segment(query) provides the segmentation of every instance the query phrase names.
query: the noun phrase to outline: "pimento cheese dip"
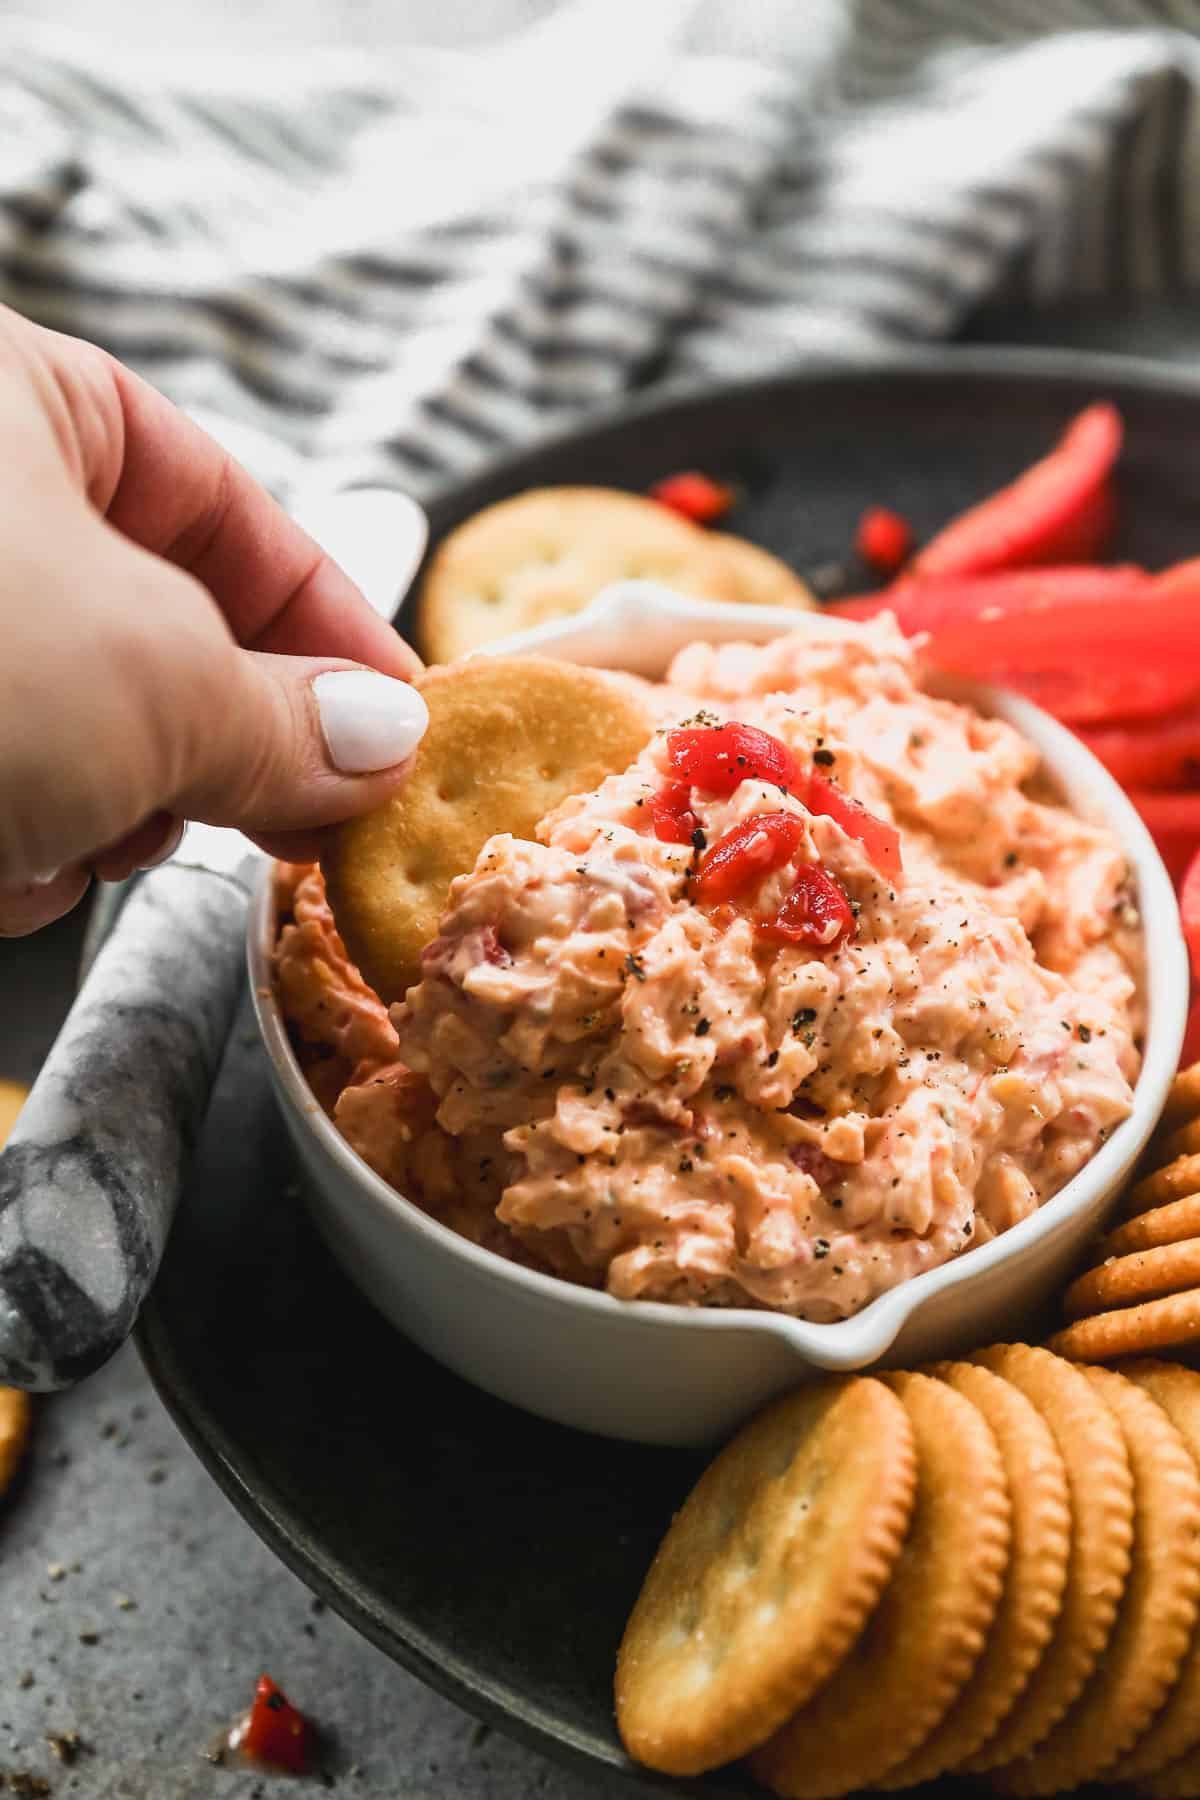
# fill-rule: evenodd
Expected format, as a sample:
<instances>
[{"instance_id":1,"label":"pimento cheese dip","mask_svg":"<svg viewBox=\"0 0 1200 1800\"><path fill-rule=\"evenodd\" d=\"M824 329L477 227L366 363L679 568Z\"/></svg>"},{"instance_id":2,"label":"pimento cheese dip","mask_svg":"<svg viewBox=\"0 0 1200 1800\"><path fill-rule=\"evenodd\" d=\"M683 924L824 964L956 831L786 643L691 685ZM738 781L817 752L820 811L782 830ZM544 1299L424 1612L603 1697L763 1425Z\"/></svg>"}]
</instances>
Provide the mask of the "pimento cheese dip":
<instances>
[{"instance_id":1,"label":"pimento cheese dip","mask_svg":"<svg viewBox=\"0 0 1200 1800\"><path fill-rule=\"evenodd\" d=\"M913 649L886 617L845 636L815 626L766 645L692 646L676 659L656 700L666 722L631 768L544 818L533 843L497 835L456 883L418 984L387 1014L346 960L315 869L287 869L277 964L282 999L317 1087L344 1136L374 1169L445 1223L502 1254L625 1298L767 1308L826 1323L852 1315L885 1290L993 1238L1058 1193L1130 1109L1138 1067L1140 926L1124 855L1110 832L1072 815L1040 784L1038 752L1010 726L924 692Z\"/></svg>"}]
</instances>

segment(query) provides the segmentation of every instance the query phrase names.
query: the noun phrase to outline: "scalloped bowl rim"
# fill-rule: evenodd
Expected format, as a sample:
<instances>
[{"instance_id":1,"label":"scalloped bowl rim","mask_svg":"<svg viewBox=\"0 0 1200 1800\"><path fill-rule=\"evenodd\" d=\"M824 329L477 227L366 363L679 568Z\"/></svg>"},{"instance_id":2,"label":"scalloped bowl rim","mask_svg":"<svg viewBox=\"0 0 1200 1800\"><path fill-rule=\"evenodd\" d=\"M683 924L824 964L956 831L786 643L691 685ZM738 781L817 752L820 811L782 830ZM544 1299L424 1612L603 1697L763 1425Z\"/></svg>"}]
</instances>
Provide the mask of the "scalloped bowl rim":
<instances>
[{"instance_id":1,"label":"scalloped bowl rim","mask_svg":"<svg viewBox=\"0 0 1200 1800\"><path fill-rule=\"evenodd\" d=\"M633 1325L653 1331L750 1332L785 1341L805 1363L832 1371L859 1368L883 1358L908 1320L935 1296L1024 1255L1094 1203L1097 1192L1113 1185L1153 1132L1178 1062L1186 1021L1189 967L1173 887L1146 827L1117 783L1077 738L1029 701L986 684L956 679L945 684L958 697L1006 718L1035 742L1056 784L1090 788L1093 812L1116 830L1136 871L1145 945L1145 988L1151 1016L1132 1111L1078 1174L1036 1212L977 1250L903 1281L845 1320L822 1325L752 1308L706 1308L618 1298L507 1261L440 1224L369 1168L318 1106L291 1047L272 979L268 946L275 918L271 862L265 866L248 923L249 975L257 1023L283 1092L328 1159L378 1210L500 1285L519 1289L529 1302L570 1313L581 1308L621 1329ZM834 637L854 632L854 623L825 614L687 600L651 582L626 581L604 592L580 613L491 644L473 654L565 654L586 663L615 630L644 632L648 616L669 630L717 624L722 638L764 641L793 629Z\"/></svg>"}]
</instances>

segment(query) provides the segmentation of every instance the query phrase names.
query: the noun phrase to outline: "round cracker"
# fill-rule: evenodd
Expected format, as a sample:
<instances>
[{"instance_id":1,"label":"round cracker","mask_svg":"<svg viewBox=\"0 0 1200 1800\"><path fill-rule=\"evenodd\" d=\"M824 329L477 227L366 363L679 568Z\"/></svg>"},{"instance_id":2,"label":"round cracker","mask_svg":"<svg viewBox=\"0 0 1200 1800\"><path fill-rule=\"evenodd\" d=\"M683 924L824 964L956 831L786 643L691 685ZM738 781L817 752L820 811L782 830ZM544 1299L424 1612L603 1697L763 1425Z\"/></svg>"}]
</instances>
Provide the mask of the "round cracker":
<instances>
[{"instance_id":1,"label":"round cracker","mask_svg":"<svg viewBox=\"0 0 1200 1800\"><path fill-rule=\"evenodd\" d=\"M721 598L748 604L810 610L816 610L819 605L810 588L792 568L780 558L761 546L739 536L711 531L706 534L706 540L719 554L725 573Z\"/></svg>"},{"instance_id":2,"label":"round cracker","mask_svg":"<svg viewBox=\"0 0 1200 1800\"><path fill-rule=\"evenodd\" d=\"M32 1402L28 1393L12 1388L0 1387L0 1495L8 1488L24 1455L32 1423Z\"/></svg>"},{"instance_id":3,"label":"round cracker","mask_svg":"<svg viewBox=\"0 0 1200 1800\"><path fill-rule=\"evenodd\" d=\"M1200 1154L1180 1156L1138 1181L1129 1191L1125 1200L1125 1207L1130 1214L1136 1214L1175 1200L1200 1193Z\"/></svg>"},{"instance_id":4,"label":"round cracker","mask_svg":"<svg viewBox=\"0 0 1200 1800\"><path fill-rule=\"evenodd\" d=\"M654 725L635 689L595 671L545 659L484 658L424 673L417 684L429 708L429 725L406 783L381 809L334 827L320 860L338 929L356 965L385 1002L399 998L420 976L420 953L436 934L452 880L473 868L479 852L494 833L530 838L539 820L569 795L591 790L610 774L626 769L650 738Z\"/></svg>"},{"instance_id":5,"label":"round cracker","mask_svg":"<svg viewBox=\"0 0 1200 1800\"><path fill-rule=\"evenodd\" d=\"M747 1752L802 1704L843 1660L871 1613L900 1553L914 1500L916 1473L913 1433L906 1410L881 1382L853 1378L802 1389L773 1404L740 1432L703 1475L662 1541L629 1620L618 1655L615 1685L617 1725L631 1757L674 1775L702 1772Z\"/></svg>"},{"instance_id":6,"label":"round cracker","mask_svg":"<svg viewBox=\"0 0 1200 1800\"><path fill-rule=\"evenodd\" d=\"M1068 1287L1062 1301L1068 1319L1075 1319L1200 1287L1200 1237L1108 1259L1087 1271Z\"/></svg>"},{"instance_id":7,"label":"round cracker","mask_svg":"<svg viewBox=\"0 0 1200 1800\"><path fill-rule=\"evenodd\" d=\"M1195 1800L1200 1793L1200 1753L1195 1752L1158 1774L1139 1781L1136 1792L1147 1800Z\"/></svg>"},{"instance_id":8,"label":"round cracker","mask_svg":"<svg viewBox=\"0 0 1200 1800\"><path fill-rule=\"evenodd\" d=\"M1105 1773L1106 1783L1136 1782L1165 1770L1200 1746L1200 1625L1198 1621L1177 1680L1159 1713L1129 1752ZM1119 1372L1139 1386L1160 1405L1183 1439L1196 1465L1200 1468L1200 1373L1178 1365L1142 1360L1122 1365ZM1200 1781L1193 1791L1200 1792Z\"/></svg>"},{"instance_id":9,"label":"round cracker","mask_svg":"<svg viewBox=\"0 0 1200 1800\"><path fill-rule=\"evenodd\" d=\"M1193 1290L1077 1320L1049 1339L1047 1347L1054 1353L1076 1363L1103 1363L1200 1342L1200 1290Z\"/></svg>"},{"instance_id":10,"label":"round cracker","mask_svg":"<svg viewBox=\"0 0 1200 1800\"><path fill-rule=\"evenodd\" d=\"M828 1800L874 1784L908 1758L935 1729L965 1685L981 1653L999 1601L1008 1552L1010 1511L1002 1461L993 1435L977 1408L952 1388L921 1373L882 1377L901 1398L912 1422L917 1451L918 1492L904 1552L871 1620L839 1669L806 1706L750 1757L755 1776L790 1800Z\"/></svg>"},{"instance_id":11,"label":"round cracker","mask_svg":"<svg viewBox=\"0 0 1200 1800\"><path fill-rule=\"evenodd\" d=\"M1065 1467L1045 1419L1019 1389L979 1365L946 1362L927 1370L976 1406L991 1429L1000 1450L1012 1512L1009 1562L997 1613L982 1654L968 1682L930 1738L881 1785L890 1790L935 1779L975 1754L994 1734L1028 1682L1055 1628L1066 1584L1071 1537L1071 1515Z\"/></svg>"},{"instance_id":12,"label":"round cracker","mask_svg":"<svg viewBox=\"0 0 1200 1800\"><path fill-rule=\"evenodd\" d=\"M1186 1241L1200 1236L1200 1195L1192 1195L1151 1210L1129 1221L1098 1241L1094 1248L1094 1260L1098 1263L1117 1257Z\"/></svg>"},{"instance_id":13,"label":"round cracker","mask_svg":"<svg viewBox=\"0 0 1200 1800\"><path fill-rule=\"evenodd\" d=\"M1004 1791L1021 1795L1054 1795L1100 1777L1136 1742L1165 1700L1180 1670L1200 1609L1200 1475L1185 1442L1162 1408L1144 1390L1112 1370L1088 1369L1084 1375L1114 1415L1124 1436L1133 1475L1135 1518L1130 1570L1114 1627L1100 1662L1079 1697L1051 1734L1029 1756L992 1775L992 1782Z\"/></svg>"},{"instance_id":14,"label":"round cracker","mask_svg":"<svg viewBox=\"0 0 1200 1800\"><path fill-rule=\"evenodd\" d=\"M1023 1345L1001 1345L977 1353L970 1359L1015 1385L1044 1417L1063 1460L1071 1500L1072 1538L1061 1611L1048 1646L1013 1708L981 1751L963 1763L964 1772L983 1773L1024 1755L1049 1734L1082 1690L1100 1658L1111 1633L1129 1568L1133 1529L1133 1482L1123 1435L1111 1410L1097 1395L1082 1372L1041 1349Z\"/></svg>"},{"instance_id":15,"label":"round cracker","mask_svg":"<svg viewBox=\"0 0 1200 1800\"><path fill-rule=\"evenodd\" d=\"M1177 1073L1168 1091L1160 1123L1164 1125L1177 1125L1200 1115L1200 1060Z\"/></svg>"},{"instance_id":16,"label":"round cracker","mask_svg":"<svg viewBox=\"0 0 1200 1800\"><path fill-rule=\"evenodd\" d=\"M697 598L724 599L731 578L720 553L705 532L652 499L615 489L565 486L530 490L481 510L448 534L430 559L419 595L419 639L428 660L447 663L486 643L580 611L606 586L621 579L651 578Z\"/></svg>"},{"instance_id":17,"label":"round cracker","mask_svg":"<svg viewBox=\"0 0 1200 1800\"><path fill-rule=\"evenodd\" d=\"M1154 1162L1155 1167L1160 1167L1184 1155L1200 1153L1200 1117L1196 1117L1161 1136L1156 1136L1151 1142L1148 1159Z\"/></svg>"}]
</instances>

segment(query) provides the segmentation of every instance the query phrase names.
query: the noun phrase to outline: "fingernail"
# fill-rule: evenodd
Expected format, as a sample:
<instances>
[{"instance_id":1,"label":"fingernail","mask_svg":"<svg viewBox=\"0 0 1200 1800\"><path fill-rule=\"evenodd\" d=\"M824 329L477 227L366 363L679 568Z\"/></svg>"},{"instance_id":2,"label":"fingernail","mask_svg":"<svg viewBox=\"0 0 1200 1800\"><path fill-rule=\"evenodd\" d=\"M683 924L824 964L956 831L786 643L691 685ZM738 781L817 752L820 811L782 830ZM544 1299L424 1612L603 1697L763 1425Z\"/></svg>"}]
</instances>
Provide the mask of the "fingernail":
<instances>
[{"instance_id":1,"label":"fingernail","mask_svg":"<svg viewBox=\"0 0 1200 1800\"><path fill-rule=\"evenodd\" d=\"M428 727L428 710L420 694L411 685L370 670L331 671L316 677L312 684L329 758L337 770L349 774L381 771L400 763L413 753Z\"/></svg>"},{"instance_id":2,"label":"fingernail","mask_svg":"<svg viewBox=\"0 0 1200 1800\"><path fill-rule=\"evenodd\" d=\"M183 837L186 822L180 818L175 823L167 838L157 851L145 861L138 865L139 870L145 872L159 866L171 857L178 848Z\"/></svg>"}]
</instances>

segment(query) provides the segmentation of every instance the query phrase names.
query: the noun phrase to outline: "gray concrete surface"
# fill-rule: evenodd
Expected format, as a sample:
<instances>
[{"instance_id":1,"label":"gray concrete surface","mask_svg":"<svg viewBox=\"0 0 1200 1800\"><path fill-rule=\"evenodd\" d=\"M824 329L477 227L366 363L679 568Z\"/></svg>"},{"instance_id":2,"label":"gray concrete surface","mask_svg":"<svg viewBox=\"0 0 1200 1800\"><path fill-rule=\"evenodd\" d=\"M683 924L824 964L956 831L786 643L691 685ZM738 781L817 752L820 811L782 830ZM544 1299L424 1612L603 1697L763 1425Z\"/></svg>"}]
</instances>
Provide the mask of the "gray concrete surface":
<instances>
[{"instance_id":1,"label":"gray concrete surface","mask_svg":"<svg viewBox=\"0 0 1200 1800\"><path fill-rule=\"evenodd\" d=\"M128 1349L82 1388L44 1403L26 1475L0 1512L0 1778L24 1771L46 1781L54 1800L239 1800L283 1792L280 1784L247 1770L214 1766L206 1757L220 1733L248 1703L257 1674L265 1667L329 1734L326 1786L352 1800L603 1800L607 1785L584 1781L484 1728L405 1674L311 1596L250 1531L189 1451L151 1390L134 1352ZM297 1791L323 1791L317 1778Z\"/></svg>"}]
</instances>

